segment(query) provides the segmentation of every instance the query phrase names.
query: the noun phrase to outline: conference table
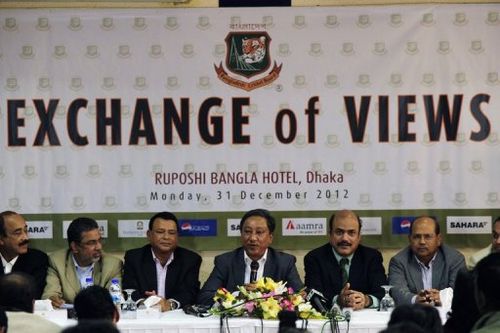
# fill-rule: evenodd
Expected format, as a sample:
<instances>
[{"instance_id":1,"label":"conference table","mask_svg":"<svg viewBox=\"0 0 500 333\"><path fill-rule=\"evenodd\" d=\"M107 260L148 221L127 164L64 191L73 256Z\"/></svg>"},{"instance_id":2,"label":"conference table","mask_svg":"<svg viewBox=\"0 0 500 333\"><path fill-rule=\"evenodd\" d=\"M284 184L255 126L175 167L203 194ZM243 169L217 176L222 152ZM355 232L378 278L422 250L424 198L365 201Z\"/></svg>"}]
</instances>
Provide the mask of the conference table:
<instances>
[{"instance_id":1,"label":"conference table","mask_svg":"<svg viewBox=\"0 0 500 333\"><path fill-rule=\"evenodd\" d=\"M125 333L231 333L277 333L279 322L278 320L263 320L252 318L230 318L224 319L222 329L220 317L214 316L203 318L185 314L182 310L175 310L147 317L134 319L129 319L121 318L117 324L120 332ZM376 333L385 328L390 316L390 312L382 312L372 309L366 309L353 312L349 326L349 333ZM306 327L309 332L316 333L327 333L332 331L329 320L308 320L307 322L299 320L296 323L298 328ZM46 318L55 322L63 327L71 326L77 323L74 319L68 319L59 313L55 312L52 314L43 314ZM340 332L347 332L347 322L339 322Z\"/></svg>"}]
</instances>

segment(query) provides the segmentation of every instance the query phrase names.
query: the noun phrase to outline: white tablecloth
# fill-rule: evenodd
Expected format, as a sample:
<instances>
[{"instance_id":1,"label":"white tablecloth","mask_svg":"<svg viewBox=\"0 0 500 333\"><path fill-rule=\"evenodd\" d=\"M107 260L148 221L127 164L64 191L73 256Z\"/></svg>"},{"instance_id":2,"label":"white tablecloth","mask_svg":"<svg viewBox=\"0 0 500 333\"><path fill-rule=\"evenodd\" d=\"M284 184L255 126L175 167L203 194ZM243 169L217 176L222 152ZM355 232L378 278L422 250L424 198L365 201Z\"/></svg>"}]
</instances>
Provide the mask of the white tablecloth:
<instances>
[{"instance_id":1,"label":"white tablecloth","mask_svg":"<svg viewBox=\"0 0 500 333\"><path fill-rule=\"evenodd\" d=\"M181 309L160 314L160 318L136 319L123 319L122 317L118 323L118 327L122 333L221 333L220 318L216 316L201 318L184 314ZM349 330L350 333L377 333L382 329L386 327L390 314L386 312L379 312L375 310L362 310L353 312ZM229 318L224 323L224 333L276 333L278 328L279 320L263 320L248 318ZM308 330L313 333L326 333L330 332L330 324L325 320L307 320L307 326ZM44 314L45 317L57 323L63 327L70 326L76 324L75 320L66 319L55 310L53 314ZM339 322L341 332L346 332L347 328L347 322ZM297 320L297 328L306 324Z\"/></svg>"}]
</instances>

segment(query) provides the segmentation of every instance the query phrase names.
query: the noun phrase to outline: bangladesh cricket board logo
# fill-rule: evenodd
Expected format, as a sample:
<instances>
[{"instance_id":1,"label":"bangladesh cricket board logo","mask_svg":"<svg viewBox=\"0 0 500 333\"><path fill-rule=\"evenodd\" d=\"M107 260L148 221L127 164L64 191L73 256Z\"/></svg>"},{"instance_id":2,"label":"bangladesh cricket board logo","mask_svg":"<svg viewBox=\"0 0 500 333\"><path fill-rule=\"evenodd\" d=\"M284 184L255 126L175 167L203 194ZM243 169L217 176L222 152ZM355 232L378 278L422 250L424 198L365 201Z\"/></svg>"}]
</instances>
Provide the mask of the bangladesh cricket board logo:
<instances>
[{"instance_id":1,"label":"bangladesh cricket board logo","mask_svg":"<svg viewBox=\"0 0 500 333\"><path fill-rule=\"evenodd\" d=\"M230 32L225 39L226 45L226 50L225 69L221 62L218 66L214 64L215 70L220 80L232 86L248 91L270 84L278 78L282 67L281 63L278 67L275 61L274 66L269 72L271 65L271 60L269 50L271 39L267 32ZM230 72L236 76L229 74L226 69ZM259 77L252 80L255 75Z\"/></svg>"}]
</instances>

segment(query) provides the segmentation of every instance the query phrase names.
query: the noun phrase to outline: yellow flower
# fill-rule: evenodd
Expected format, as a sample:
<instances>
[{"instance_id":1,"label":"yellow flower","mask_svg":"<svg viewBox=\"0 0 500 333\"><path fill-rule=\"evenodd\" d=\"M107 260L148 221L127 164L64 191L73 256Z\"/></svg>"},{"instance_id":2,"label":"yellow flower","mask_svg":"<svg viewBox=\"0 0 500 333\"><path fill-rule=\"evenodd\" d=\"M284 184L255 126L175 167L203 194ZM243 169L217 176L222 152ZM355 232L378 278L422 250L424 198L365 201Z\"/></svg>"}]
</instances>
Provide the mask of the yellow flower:
<instances>
[{"instance_id":1,"label":"yellow flower","mask_svg":"<svg viewBox=\"0 0 500 333\"><path fill-rule=\"evenodd\" d=\"M295 294L291 296L291 299L290 299L293 305L296 306L305 302L303 298L300 294Z\"/></svg>"},{"instance_id":2,"label":"yellow flower","mask_svg":"<svg viewBox=\"0 0 500 333\"><path fill-rule=\"evenodd\" d=\"M272 291L276 290L277 285L273 279L269 278L265 278L265 287L266 291Z\"/></svg>"},{"instance_id":3,"label":"yellow flower","mask_svg":"<svg viewBox=\"0 0 500 333\"><path fill-rule=\"evenodd\" d=\"M265 278L261 278L256 281L256 288L259 290L264 290L265 286Z\"/></svg>"},{"instance_id":4,"label":"yellow flower","mask_svg":"<svg viewBox=\"0 0 500 333\"><path fill-rule=\"evenodd\" d=\"M278 314L281 310L281 308L278 303L276 299L272 298L268 298L260 303L263 313L263 318L266 319L276 319L278 315Z\"/></svg>"}]
</instances>

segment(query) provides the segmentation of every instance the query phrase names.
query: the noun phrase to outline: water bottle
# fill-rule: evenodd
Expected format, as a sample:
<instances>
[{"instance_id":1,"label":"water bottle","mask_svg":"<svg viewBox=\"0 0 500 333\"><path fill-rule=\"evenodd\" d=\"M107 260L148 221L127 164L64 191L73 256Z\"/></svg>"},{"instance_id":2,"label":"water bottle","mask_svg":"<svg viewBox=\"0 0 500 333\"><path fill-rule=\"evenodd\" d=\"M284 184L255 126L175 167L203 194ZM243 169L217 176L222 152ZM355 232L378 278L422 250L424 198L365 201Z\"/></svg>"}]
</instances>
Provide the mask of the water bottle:
<instances>
[{"instance_id":1,"label":"water bottle","mask_svg":"<svg viewBox=\"0 0 500 333\"><path fill-rule=\"evenodd\" d=\"M122 302L123 297L119 281L117 278L113 278L110 286L109 289L110 294L114 303L119 309Z\"/></svg>"}]
</instances>

